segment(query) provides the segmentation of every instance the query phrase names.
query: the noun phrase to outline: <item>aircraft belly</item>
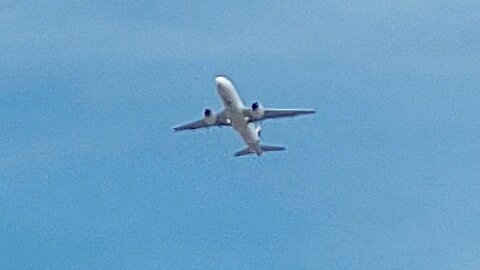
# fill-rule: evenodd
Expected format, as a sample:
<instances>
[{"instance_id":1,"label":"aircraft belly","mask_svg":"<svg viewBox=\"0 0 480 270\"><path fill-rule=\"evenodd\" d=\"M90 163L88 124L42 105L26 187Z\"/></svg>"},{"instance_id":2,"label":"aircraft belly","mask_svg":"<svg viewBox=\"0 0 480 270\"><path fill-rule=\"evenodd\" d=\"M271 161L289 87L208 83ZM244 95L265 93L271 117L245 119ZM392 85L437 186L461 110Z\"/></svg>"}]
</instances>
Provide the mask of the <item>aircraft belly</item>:
<instances>
[{"instance_id":1,"label":"aircraft belly","mask_svg":"<svg viewBox=\"0 0 480 270\"><path fill-rule=\"evenodd\" d=\"M245 126L244 124L243 128L237 130L245 143L246 144L251 147L254 148L255 146L259 141L258 134L257 136L256 131L252 124L248 124Z\"/></svg>"},{"instance_id":2,"label":"aircraft belly","mask_svg":"<svg viewBox=\"0 0 480 270\"><path fill-rule=\"evenodd\" d=\"M254 127L253 124L247 122L242 112L233 108L229 108L227 111L227 116L230 118L232 126L240 135L245 143L246 144L250 146L256 145L255 144L259 141L258 136Z\"/></svg>"}]
</instances>

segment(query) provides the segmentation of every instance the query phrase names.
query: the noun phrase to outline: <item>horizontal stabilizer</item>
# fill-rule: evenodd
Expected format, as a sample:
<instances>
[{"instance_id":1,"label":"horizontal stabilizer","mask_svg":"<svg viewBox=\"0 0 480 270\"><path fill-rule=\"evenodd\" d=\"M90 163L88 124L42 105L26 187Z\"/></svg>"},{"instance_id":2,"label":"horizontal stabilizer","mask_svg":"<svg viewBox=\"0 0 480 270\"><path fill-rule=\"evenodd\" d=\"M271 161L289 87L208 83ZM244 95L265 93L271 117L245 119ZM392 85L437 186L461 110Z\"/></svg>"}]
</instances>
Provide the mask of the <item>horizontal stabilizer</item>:
<instances>
[{"instance_id":1,"label":"horizontal stabilizer","mask_svg":"<svg viewBox=\"0 0 480 270\"><path fill-rule=\"evenodd\" d=\"M255 153L256 152L252 149L248 147L244 149L236 152L234 155L236 157L247 155Z\"/></svg>"},{"instance_id":2,"label":"horizontal stabilizer","mask_svg":"<svg viewBox=\"0 0 480 270\"><path fill-rule=\"evenodd\" d=\"M261 151L259 155L263 152L280 151L282 151L286 149L285 147L281 146L262 145L260 145L261 149ZM256 153L255 149L251 148L252 147L248 147L235 153L234 156L236 157L253 154L257 154Z\"/></svg>"},{"instance_id":3,"label":"horizontal stabilizer","mask_svg":"<svg viewBox=\"0 0 480 270\"><path fill-rule=\"evenodd\" d=\"M281 146L273 146L265 145L261 145L261 148L263 152L278 151L282 151L286 149L285 147Z\"/></svg>"}]
</instances>

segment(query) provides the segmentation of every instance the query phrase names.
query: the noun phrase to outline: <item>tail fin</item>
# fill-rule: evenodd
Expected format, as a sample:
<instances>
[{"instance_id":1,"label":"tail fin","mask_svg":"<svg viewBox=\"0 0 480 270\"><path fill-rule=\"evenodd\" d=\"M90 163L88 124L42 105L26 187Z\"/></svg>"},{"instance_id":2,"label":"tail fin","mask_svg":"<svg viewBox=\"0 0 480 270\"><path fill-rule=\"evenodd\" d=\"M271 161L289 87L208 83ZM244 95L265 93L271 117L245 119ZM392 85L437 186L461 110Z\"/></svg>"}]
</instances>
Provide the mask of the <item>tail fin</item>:
<instances>
[{"instance_id":1,"label":"tail fin","mask_svg":"<svg viewBox=\"0 0 480 270\"><path fill-rule=\"evenodd\" d=\"M261 149L261 152L281 151L285 150L286 148L282 146L261 145L260 145ZM247 155L254 154L256 153L255 149L251 148L252 147L248 147L244 149L236 152L234 155L236 157Z\"/></svg>"}]
</instances>

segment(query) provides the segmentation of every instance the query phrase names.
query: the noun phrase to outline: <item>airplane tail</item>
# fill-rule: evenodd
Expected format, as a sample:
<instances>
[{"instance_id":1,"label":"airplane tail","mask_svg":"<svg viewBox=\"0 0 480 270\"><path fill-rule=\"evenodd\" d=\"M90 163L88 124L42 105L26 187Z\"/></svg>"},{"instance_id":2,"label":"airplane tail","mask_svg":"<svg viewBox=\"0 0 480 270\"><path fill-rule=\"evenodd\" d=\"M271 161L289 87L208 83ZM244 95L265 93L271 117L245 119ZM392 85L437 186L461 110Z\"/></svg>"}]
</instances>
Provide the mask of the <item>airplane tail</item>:
<instances>
[{"instance_id":1,"label":"airplane tail","mask_svg":"<svg viewBox=\"0 0 480 270\"><path fill-rule=\"evenodd\" d=\"M285 147L281 146L264 145L260 145L261 151L258 155L262 154L263 152L282 151L286 149ZM255 154L257 153L254 148L248 147L235 153L234 156L237 157L246 155Z\"/></svg>"}]
</instances>

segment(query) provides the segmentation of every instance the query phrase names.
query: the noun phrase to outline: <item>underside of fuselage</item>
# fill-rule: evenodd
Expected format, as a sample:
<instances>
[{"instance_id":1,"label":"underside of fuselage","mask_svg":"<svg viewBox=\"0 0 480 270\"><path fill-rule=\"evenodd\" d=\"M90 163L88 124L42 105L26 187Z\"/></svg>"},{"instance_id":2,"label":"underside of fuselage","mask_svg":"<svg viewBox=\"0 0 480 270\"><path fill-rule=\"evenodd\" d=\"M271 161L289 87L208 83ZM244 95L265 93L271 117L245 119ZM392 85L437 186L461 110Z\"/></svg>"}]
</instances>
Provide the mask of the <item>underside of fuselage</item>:
<instances>
[{"instance_id":1,"label":"underside of fuselage","mask_svg":"<svg viewBox=\"0 0 480 270\"><path fill-rule=\"evenodd\" d=\"M224 103L226 116L229 119L232 126L240 135L246 145L259 156L262 152L260 145L260 139L256 128L253 123L250 123L248 118L244 114L245 107L235 88L233 84L229 79L224 76L218 76L216 79L217 90L222 101Z\"/></svg>"}]
</instances>

